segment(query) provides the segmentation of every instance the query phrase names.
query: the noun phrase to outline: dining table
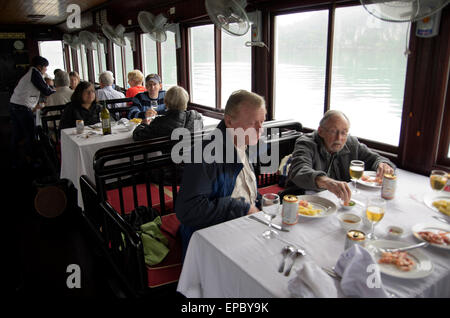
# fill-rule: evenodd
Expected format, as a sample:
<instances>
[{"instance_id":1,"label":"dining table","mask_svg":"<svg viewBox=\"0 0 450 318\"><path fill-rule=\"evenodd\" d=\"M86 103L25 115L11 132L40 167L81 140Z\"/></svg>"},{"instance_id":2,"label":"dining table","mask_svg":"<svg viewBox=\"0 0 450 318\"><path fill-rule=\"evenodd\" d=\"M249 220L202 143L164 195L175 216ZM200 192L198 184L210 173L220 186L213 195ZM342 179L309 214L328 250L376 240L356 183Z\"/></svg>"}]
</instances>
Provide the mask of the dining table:
<instances>
[{"instance_id":1,"label":"dining table","mask_svg":"<svg viewBox=\"0 0 450 318\"><path fill-rule=\"evenodd\" d=\"M95 186L95 174L93 164L93 159L96 152L103 148L125 144L134 142L132 137L134 126L128 126L119 121L111 123L112 133L108 135L103 135L100 123L93 125L86 125L83 132L78 134L75 128L61 129L61 166L60 177L70 180L78 191L78 206L84 208L79 181L81 175L86 175ZM214 118L202 116L204 130L210 128L217 126L219 120Z\"/></svg>"},{"instance_id":2,"label":"dining table","mask_svg":"<svg viewBox=\"0 0 450 318\"><path fill-rule=\"evenodd\" d=\"M355 214L364 220L367 198L382 196L380 186L371 186L358 183L359 193L352 196L356 204L351 210L345 209L335 195L328 191L306 193L326 199L334 203L336 210L324 217L304 217L300 215L296 224L283 227L289 232L277 230L278 235L271 239L264 238L262 234L269 227L252 219L248 215L198 230L191 237L185 257L177 291L189 298L290 298L294 296L289 288L289 283L296 275L303 258L320 268L332 269L345 250L346 235L347 230L342 227L338 217L345 213ZM413 228L423 225L427 225L448 228L450 218L432 208L426 199L439 195L431 190L428 177L401 169L396 169L396 189L394 199L386 201L385 216L373 229L379 241L386 240L395 244L411 245L423 241L413 235ZM382 270L380 265L382 287L393 297L450 297L450 244L447 248L431 245L415 250L431 264L428 272L420 277L403 273L393 274ZM306 252L294 264L290 275L286 276L277 270L283 258L283 247L289 244ZM390 225L400 227L404 231L403 236L393 239L387 236ZM339 280L330 276L335 284L338 297L346 297ZM361 222L355 229L367 234L370 232L369 223ZM273 224L282 226L282 218L279 213L273 220ZM264 220L264 212L257 212L254 216ZM439 193L450 199L449 193ZM440 221L432 216L441 217Z\"/></svg>"}]
</instances>

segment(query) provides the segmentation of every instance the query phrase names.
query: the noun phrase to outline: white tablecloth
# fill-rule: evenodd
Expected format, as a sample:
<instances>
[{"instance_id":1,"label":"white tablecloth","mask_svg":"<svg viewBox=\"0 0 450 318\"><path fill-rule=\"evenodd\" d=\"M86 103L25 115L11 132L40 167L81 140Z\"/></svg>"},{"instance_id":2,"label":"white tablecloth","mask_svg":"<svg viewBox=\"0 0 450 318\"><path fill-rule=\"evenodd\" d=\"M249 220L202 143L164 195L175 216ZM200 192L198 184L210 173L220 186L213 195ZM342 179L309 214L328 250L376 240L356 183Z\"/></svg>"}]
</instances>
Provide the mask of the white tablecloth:
<instances>
[{"instance_id":1,"label":"white tablecloth","mask_svg":"<svg viewBox=\"0 0 450 318\"><path fill-rule=\"evenodd\" d=\"M288 282L295 273L295 265L289 278L281 274L277 270L282 258L281 250L285 243L277 239L267 240L262 237L262 233L268 227L245 216L234 220L197 231L193 234L187 252L177 290L188 297L290 297ZM384 218L375 228L375 233L382 239L386 239L386 228L390 225L400 225L407 231L401 241L417 243L411 232L412 226L418 223L439 223L431 216L439 214L410 196L413 195L420 200L424 194L430 192L428 178L398 169L397 191L395 199L387 202L387 211ZM337 214L347 212L339 209L335 214L323 219L310 219L300 218L299 223L290 227L290 232L279 232L282 238L306 249L309 259L314 261L317 265L330 267L334 266L339 256L344 250L345 232L340 226ZM402 279L382 274L382 282L387 290L399 297L450 297L450 251L432 247L420 250L433 261L434 269L431 275L421 279ZM380 190L364 188L362 195L379 196ZM326 191L319 194L338 204L337 197ZM281 217L277 216L274 220L274 224L281 224ZM362 208L356 207L352 212L362 214ZM363 225L359 227L368 234L369 230ZM255 215L264 219L262 212Z\"/></svg>"},{"instance_id":2,"label":"white tablecloth","mask_svg":"<svg viewBox=\"0 0 450 318\"><path fill-rule=\"evenodd\" d=\"M76 134L75 128L69 128L61 131L61 178L66 178L70 180L78 190L78 205L83 208L82 198L79 183L79 179L81 175L87 175L91 181L95 181L93 165L93 159L94 155L99 149L133 142L132 135L132 131L128 131L123 125L112 125L112 134L103 136L101 130L96 130L96 134L90 135L94 130L86 126L84 133L80 135Z\"/></svg>"},{"instance_id":3,"label":"white tablecloth","mask_svg":"<svg viewBox=\"0 0 450 318\"><path fill-rule=\"evenodd\" d=\"M94 130L86 126L84 133L80 135L76 134L75 128L69 128L61 131L61 159L62 163L60 177L70 179L74 185L78 190L78 205L83 208L82 198L79 183L79 179L82 174L87 175L91 181L95 182L95 178L93 166L93 159L94 155L99 149L133 142L132 135L132 131L128 131L123 125L117 125L113 122L112 129L112 135L103 136L100 130L95 131L99 134L94 135L90 135ZM216 127L220 120L203 116L203 121L204 129L212 128Z\"/></svg>"}]
</instances>

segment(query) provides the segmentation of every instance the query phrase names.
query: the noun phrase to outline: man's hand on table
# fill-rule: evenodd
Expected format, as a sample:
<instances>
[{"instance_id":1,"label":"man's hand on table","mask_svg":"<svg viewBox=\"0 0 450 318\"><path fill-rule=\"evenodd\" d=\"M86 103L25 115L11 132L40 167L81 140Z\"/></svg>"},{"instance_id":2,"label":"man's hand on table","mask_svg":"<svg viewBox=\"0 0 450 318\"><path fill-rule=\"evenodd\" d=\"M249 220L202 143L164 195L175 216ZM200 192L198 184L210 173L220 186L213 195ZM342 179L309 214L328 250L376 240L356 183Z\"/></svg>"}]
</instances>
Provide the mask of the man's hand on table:
<instances>
[{"instance_id":1,"label":"man's hand on table","mask_svg":"<svg viewBox=\"0 0 450 318\"><path fill-rule=\"evenodd\" d=\"M383 179L384 174L392 174L394 173L394 169L389 165L386 163L383 162L378 165L376 177L381 179L382 177Z\"/></svg>"},{"instance_id":2,"label":"man's hand on table","mask_svg":"<svg viewBox=\"0 0 450 318\"><path fill-rule=\"evenodd\" d=\"M324 189L326 189L334 194L344 202L344 204L348 204L351 198L351 191L347 183L342 181L338 181L330 178L326 176L320 176L316 178L316 184L319 188Z\"/></svg>"},{"instance_id":3,"label":"man's hand on table","mask_svg":"<svg viewBox=\"0 0 450 318\"><path fill-rule=\"evenodd\" d=\"M260 211L255 205L251 205L249 211L248 210L247 215L248 215L255 213L260 212Z\"/></svg>"}]
</instances>

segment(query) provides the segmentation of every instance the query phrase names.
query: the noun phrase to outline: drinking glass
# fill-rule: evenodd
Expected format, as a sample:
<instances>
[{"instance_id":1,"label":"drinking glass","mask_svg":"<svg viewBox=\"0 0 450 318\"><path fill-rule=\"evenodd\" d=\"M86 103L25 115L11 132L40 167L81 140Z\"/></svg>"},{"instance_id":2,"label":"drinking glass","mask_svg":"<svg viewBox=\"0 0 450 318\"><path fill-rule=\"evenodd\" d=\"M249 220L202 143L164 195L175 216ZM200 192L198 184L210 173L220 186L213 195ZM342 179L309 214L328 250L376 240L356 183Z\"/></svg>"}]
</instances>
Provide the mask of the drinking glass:
<instances>
[{"instance_id":1,"label":"drinking glass","mask_svg":"<svg viewBox=\"0 0 450 318\"><path fill-rule=\"evenodd\" d=\"M277 232L272 229L272 219L278 214L280 205L280 197L276 194L272 193L268 193L263 195L262 200L262 209L266 218L270 221L268 225L269 229L264 232L263 235L264 238L269 239L273 238L273 236L278 234Z\"/></svg>"},{"instance_id":2,"label":"drinking glass","mask_svg":"<svg viewBox=\"0 0 450 318\"><path fill-rule=\"evenodd\" d=\"M371 224L371 232L367 235L368 239L372 240L376 240L377 238L374 233L374 229L375 225L379 223L383 218L385 213L386 207L386 202L384 199L380 198L368 198L367 202L366 211L366 216L369 221Z\"/></svg>"},{"instance_id":3,"label":"drinking glass","mask_svg":"<svg viewBox=\"0 0 450 318\"><path fill-rule=\"evenodd\" d=\"M445 187L448 180L448 176L446 172L441 170L432 170L430 176L430 185L433 190L433 191L437 192L442 191Z\"/></svg>"},{"instance_id":4,"label":"drinking glass","mask_svg":"<svg viewBox=\"0 0 450 318\"><path fill-rule=\"evenodd\" d=\"M354 188L353 193L356 194L361 192L358 190L357 189L356 181L362 177L364 172L364 162L359 160L351 160L349 170L351 178L354 184Z\"/></svg>"}]
</instances>

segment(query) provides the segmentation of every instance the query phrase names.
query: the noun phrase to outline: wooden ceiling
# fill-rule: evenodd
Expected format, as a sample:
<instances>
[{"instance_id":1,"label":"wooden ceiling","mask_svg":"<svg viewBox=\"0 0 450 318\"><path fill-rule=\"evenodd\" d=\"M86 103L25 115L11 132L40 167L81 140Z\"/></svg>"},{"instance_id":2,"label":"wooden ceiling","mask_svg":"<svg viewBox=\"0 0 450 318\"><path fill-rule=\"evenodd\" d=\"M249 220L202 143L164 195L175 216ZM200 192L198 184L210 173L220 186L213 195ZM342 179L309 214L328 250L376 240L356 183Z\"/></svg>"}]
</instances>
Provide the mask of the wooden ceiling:
<instances>
[{"instance_id":1,"label":"wooden ceiling","mask_svg":"<svg viewBox=\"0 0 450 318\"><path fill-rule=\"evenodd\" d=\"M65 21L71 12L67 12L67 9L70 4L75 4L79 6L82 12L98 6L109 1L107 0L4 0L0 2L0 24L33 24L54 25Z\"/></svg>"}]
</instances>

